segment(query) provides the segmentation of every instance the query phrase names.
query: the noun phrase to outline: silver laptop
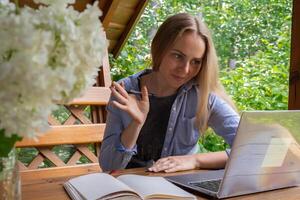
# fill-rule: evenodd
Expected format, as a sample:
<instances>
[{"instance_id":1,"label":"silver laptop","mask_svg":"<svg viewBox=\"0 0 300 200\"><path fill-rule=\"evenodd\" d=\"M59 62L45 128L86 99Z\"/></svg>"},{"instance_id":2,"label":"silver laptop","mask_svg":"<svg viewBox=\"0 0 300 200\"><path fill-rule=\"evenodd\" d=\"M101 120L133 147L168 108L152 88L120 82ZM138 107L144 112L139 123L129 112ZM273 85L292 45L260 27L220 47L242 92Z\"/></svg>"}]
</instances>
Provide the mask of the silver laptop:
<instances>
[{"instance_id":1,"label":"silver laptop","mask_svg":"<svg viewBox=\"0 0 300 200\"><path fill-rule=\"evenodd\" d=\"M218 198L224 198L265 191L294 186L300 186L300 147L298 143L300 143L300 110L296 111L255 111L242 113L241 119L228 161L224 170L218 170L182 175L165 177L166 179L174 183L200 192Z\"/></svg>"}]
</instances>

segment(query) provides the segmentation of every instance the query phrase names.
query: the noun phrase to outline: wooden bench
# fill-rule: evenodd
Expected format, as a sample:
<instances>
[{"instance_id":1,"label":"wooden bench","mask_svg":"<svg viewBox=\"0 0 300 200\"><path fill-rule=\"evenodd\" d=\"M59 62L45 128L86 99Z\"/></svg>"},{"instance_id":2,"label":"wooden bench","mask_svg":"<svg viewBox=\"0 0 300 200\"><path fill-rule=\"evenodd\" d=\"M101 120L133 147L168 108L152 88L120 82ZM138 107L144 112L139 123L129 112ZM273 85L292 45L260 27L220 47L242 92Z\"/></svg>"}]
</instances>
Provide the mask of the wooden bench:
<instances>
[{"instance_id":1,"label":"wooden bench","mask_svg":"<svg viewBox=\"0 0 300 200\"><path fill-rule=\"evenodd\" d=\"M97 86L89 88L83 96L75 99L69 105L59 105L61 110L65 111L65 120L59 120L53 115L49 116L48 121L50 125L51 129L45 133L41 134L38 140L26 139L16 143L16 147L21 149L28 148L33 152L37 153L29 163L23 163L19 157L18 163L20 172L43 170L53 170L57 173L65 173L71 165L76 168L80 167L84 168L94 166L94 169L100 169L98 162L99 150L104 133L106 116L105 106L107 105L110 95L110 90L111 80L109 72L108 56L107 53L97 79ZM72 151L68 158L63 158L55 153L54 149L59 150L65 148L67 148L69 152ZM84 159L83 165L81 159Z\"/></svg>"}]
</instances>

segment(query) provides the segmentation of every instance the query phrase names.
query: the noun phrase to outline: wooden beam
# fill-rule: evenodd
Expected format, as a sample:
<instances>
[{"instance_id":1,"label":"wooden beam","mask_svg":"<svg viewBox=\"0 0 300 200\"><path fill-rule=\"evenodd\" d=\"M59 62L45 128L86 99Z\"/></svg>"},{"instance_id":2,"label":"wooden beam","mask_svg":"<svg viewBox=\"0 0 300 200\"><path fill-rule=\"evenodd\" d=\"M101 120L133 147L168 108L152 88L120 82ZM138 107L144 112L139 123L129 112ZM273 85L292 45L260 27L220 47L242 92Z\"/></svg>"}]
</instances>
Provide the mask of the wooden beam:
<instances>
[{"instance_id":1,"label":"wooden beam","mask_svg":"<svg viewBox=\"0 0 300 200\"><path fill-rule=\"evenodd\" d=\"M103 64L100 71L98 73L97 82L98 86L103 86L108 88L111 84L112 80L111 79L110 72L110 68L108 55L108 51L106 49L105 56L103 58Z\"/></svg>"},{"instance_id":2,"label":"wooden beam","mask_svg":"<svg viewBox=\"0 0 300 200\"><path fill-rule=\"evenodd\" d=\"M25 138L21 141L16 143L16 147L33 147L48 146L64 144L77 144L92 143L101 142L103 138L105 126L105 124L85 124L83 125L68 125L56 126L52 126L50 130L38 137L38 140L29 139Z\"/></svg>"},{"instance_id":3,"label":"wooden beam","mask_svg":"<svg viewBox=\"0 0 300 200\"><path fill-rule=\"evenodd\" d=\"M106 2L106 4L104 8L103 9L103 14L101 18L102 24L105 30L107 28L110 22L111 22L115 12L116 11L119 4L120 4L120 0L113 0L109 2Z\"/></svg>"},{"instance_id":4,"label":"wooden beam","mask_svg":"<svg viewBox=\"0 0 300 200\"><path fill-rule=\"evenodd\" d=\"M291 43L291 50L290 69L289 90L289 101L288 106L289 110L300 109L300 1L298 0L293 0L292 24Z\"/></svg>"},{"instance_id":5,"label":"wooden beam","mask_svg":"<svg viewBox=\"0 0 300 200\"><path fill-rule=\"evenodd\" d=\"M140 18L140 17L149 1L150 0L140 0L138 4L135 9L135 13L132 15L130 20L126 27L117 43L114 47L113 51L112 52L115 58L119 55L122 49L134 28Z\"/></svg>"}]
</instances>

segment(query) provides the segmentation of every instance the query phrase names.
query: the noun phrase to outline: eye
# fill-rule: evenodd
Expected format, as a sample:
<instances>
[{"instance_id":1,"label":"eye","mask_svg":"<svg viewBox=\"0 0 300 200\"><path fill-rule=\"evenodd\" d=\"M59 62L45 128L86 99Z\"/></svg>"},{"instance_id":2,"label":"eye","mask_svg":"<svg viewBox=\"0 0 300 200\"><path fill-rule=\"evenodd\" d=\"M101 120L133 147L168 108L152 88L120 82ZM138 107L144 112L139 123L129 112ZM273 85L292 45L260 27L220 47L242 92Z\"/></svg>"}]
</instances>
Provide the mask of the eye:
<instances>
[{"instance_id":1,"label":"eye","mask_svg":"<svg viewBox=\"0 0 300 200\"><path fill-rule=\"evenodd\" d=\"M191 65L196 66L194 67L198 67L201 66L201 62L202 64L201 60L192 60L191 63Z\"/></svg>"},{"instance_id":2,"label":"eye","mask_svg":"<svg viewBox=\"0 0 300 200\"><path fill-rule=\"evenodd\" d=\"M174 53L172 54L174 58L179 60L182 59L183 56L182 55L177 53Z\"/></svg>"}]
</instances>

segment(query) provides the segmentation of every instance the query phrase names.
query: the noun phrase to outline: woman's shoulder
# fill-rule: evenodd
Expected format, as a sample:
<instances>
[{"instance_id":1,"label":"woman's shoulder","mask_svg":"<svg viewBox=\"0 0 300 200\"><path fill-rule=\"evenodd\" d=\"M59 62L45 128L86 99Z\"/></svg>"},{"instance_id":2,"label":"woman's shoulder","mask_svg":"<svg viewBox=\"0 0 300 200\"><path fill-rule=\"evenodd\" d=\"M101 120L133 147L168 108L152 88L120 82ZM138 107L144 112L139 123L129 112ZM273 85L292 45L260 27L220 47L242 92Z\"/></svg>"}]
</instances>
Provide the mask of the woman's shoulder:
<instances>
[{"instance_id":1,"label":"woman's shoulder","mask_svg":"<svg viewBox=\"0 0 300 200\"><path fill-rule=\"evenodd\" d=\"M225 103L226 105L226 101L216 93L215 92L211 92L209 93L208 102L209 106L211 109L216 106L219 105L221 105Z\"/></svg>"},{"instance_id":2,"label":"woman's shoulder","mask_svg":"<svg viewBox=\"0 0 300 200\"><path fill-rule=\"evenodd\" d=\"M211 92L209 95L209 104L210 112L217 113L229 113L233 116L238 117L238 115L234 108L224 99L221 96L214 92Z\"/></svg>"}]
</instances>

